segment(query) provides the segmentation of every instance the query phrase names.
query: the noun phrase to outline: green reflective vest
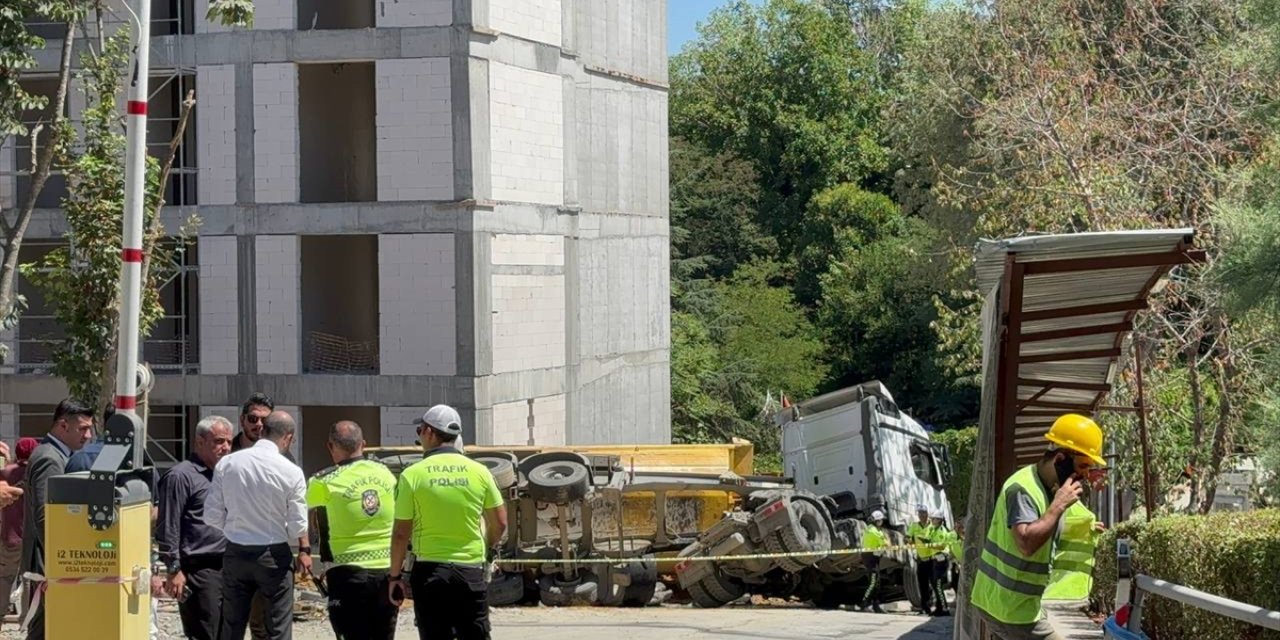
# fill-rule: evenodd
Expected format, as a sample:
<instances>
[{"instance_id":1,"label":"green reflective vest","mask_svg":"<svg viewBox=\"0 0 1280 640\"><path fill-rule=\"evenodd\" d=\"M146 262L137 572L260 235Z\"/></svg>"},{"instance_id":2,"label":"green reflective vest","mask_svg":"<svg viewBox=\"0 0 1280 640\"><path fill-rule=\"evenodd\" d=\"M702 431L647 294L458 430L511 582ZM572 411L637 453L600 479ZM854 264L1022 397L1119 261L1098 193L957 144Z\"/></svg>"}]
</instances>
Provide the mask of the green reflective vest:
<instances>
[{"instance_id":1,"label":"green reflective vest","mask_svg":"<svg viewBox=\"0 0 1280 640\"><path fill-rule=\"evenodd\" d=\"M936 552L932 543L933 537L935 533L935 528L931 525L923 525L918 522L914 522L907 528L907 535L913 545L916 557L920 559L931 559Z\"/></svg>"},{"instance_id":2,"label":"green reflective vest","mask_svg":"<svg viewBox=\"0 0 1280 640\"><path fill-rule=\"evenodd\" d=\"M883 534L874 524L868 525L867 529L863 532L862 545L863 549L872 550L880 549L885 546L885 542Z\"/></svg>"},{"instance_id":3,"label":"green reflective vest","mask_svg":"<svg viewBox=\"0 0 1280 640\"><path fill-rule=\"evenodd\" d=\"M1034 624L1041 614L1041 598L1049 580L1052 543L1046 543L1030 557L1023 555L1018 549L1012 529L1007 526L1007 500L1014 489L1020 488L1030 496L1040 515L1048 509L1047 497L1037 477L1035 465L1029 465L1019 470L1006 481L999 495L983 547L971 593L971 603L997 620L1010 624Z\"/></svg>"},{"instance_id":4,"label":"green reflective vest","mask_svg":"<svg viewBox=\"0 0 1280 640\"><path fill-rule=\"evenodd\" d=\"M1096 546L1099 534L1095 530L1096 517L1083 503L1077 502L1065 512L1059 540L1055 548L1051 566L1050 582L1043 596L1043 600L1072 601L1087 599L1092 586L1092 572L1094 564Z\"/></svg>"}]
</instances>

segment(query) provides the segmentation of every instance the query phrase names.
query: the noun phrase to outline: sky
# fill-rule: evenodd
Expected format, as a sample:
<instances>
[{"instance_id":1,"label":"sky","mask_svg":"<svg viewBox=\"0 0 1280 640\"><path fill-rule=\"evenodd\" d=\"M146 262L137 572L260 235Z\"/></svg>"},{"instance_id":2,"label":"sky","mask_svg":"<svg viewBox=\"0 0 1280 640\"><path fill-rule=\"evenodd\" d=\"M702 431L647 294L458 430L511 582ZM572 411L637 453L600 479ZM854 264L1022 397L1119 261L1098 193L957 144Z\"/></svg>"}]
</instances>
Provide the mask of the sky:
<instances>
[{"instance_id":1,"label":"sky","mask_svg":"<svg viewBox=\"0 0 1280 640\"><path fill-rule=\"evenodd\" d=\"M696 29L698 22L704 20L712 10L727 3L728 0L670 0L667 7L668 15L668 48L669 54L676 54L685 42L696 38Z\"/></svg>"}]
</instances>

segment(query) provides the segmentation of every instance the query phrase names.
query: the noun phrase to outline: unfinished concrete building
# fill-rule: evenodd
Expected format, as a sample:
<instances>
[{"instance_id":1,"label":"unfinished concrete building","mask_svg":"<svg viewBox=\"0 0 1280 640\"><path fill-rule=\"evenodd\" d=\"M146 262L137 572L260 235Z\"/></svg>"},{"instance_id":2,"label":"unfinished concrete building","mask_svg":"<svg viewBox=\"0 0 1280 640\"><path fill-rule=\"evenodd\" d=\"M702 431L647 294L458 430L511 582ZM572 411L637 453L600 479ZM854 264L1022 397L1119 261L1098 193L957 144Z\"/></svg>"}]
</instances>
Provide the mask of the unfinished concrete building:
<instances>
[{"instance_id":1,"label":"unfinished concrete building","mask_svg":"<svg viewBox=\"0 0 1280 640\"><path fill-rule=\"evenodd\" d=\"M156 154L171 135L182 95L194 88L198 103L164 216L170 229L195 212L201 219L196 242L182 254L164 291L166 317L143 349L159 379L150 400L152 449L161 462L184 456L195 421L209 412L235 417L236 405L254 391L264 391L301 420L298 452L308 472L328 464L324 447L327 427L338 418L356 419L372 444L411 444L415 438L410 421L435 402L453 403L464 415L467 442L500 444L659 443L670 437L666 2L656 0L257 0L253 29L227 29L204 20L208 0L154 0L150 141ZM58 337L44 302L36 295L17 329L0 336L13 350L0 372L0 438L42 433L65 385L50 376L46 340ZM57 208L63 183L56 179L47 187L23 251L33 258L56 243L66 228ZM19 140L0 152L0 206L8 208L25 193L28 149ZM40 58L46 72L56 69L57 31ZM52 81L33 75L27 85L34 91L52 92Z\"/></svg>"}]
</instances>

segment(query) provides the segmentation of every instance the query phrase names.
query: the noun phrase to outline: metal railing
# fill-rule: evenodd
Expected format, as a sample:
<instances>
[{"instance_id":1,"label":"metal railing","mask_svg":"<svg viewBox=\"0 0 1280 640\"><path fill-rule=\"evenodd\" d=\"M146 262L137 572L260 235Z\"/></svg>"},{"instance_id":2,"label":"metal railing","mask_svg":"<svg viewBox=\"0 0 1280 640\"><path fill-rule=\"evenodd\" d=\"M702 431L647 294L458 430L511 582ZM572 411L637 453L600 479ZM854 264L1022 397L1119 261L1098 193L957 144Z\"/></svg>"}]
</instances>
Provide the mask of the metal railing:
<instances>
[{"instance_id":1,"label":"metal railing","mask_svg":"<svg viewBox=\"0 0 1280 640\"><path fill-rule=\"evenodd\" d=\"M1267 629L1280 631L1280 611L1274 611L1236 601L1143 575L1138 575L1134 580L1136 591L1129 620L1127 626L1127 630L1134 633L1140 633L1144 600L1144 594L1149 593L1191 606Z\"/></svg>"}]
</instances>

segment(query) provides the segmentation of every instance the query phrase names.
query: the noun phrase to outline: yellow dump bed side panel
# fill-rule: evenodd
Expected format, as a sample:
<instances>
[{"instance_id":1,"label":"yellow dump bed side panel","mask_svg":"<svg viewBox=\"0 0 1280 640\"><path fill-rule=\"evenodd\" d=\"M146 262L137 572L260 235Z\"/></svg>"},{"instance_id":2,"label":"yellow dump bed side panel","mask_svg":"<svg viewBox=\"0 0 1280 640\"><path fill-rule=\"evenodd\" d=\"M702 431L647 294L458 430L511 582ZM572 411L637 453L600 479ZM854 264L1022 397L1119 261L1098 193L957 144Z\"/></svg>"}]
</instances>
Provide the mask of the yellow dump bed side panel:
<instances>
[{"instance_id":1,"label":"yellow dump bed side panel","mask_svg":"<svg viewBox=\"0 0 1280 640\"><path fill-rule=\"evenodd\" d=\"M742 475L751 475L753 471L753 445L745 440L729 444L687 444L551 446L547 447L513 446L466 446L466 453L501 452L510 452L521 458L537 453L549 451L572 451L589 455L614 455L619 457L625 470L720 474L729 471ZM376 447L369 450L379 452L413 453L422 451L419 447L407 446L403 447Z\"/></svg>"}]
</instances>

